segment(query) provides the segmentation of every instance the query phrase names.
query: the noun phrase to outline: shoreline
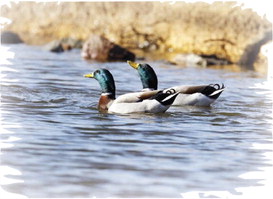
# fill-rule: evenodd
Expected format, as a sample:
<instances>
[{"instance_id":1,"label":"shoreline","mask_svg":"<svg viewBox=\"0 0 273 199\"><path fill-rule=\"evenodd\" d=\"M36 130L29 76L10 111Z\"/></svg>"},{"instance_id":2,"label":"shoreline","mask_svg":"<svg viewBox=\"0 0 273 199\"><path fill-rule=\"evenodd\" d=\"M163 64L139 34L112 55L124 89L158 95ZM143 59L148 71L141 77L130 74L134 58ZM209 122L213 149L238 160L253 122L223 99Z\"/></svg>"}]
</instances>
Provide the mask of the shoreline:
<instances>
[{"instance_id":1,"label":"shoreline","mask_svg":"<svg viewBox=\"0 0 273 199\"><path fill-rule=\"evenodd\" d=\"M202 2L191 3L177 2L172 5L166 2L162 3L158 2L63 2L58 4L54 2L46 3L24 2L16 3L12 2L10 7L6 6L1 7L2 16L12 20L12 23L6 26L3 31L8 30L19 34L22 39L26 44L35 45L43 45L54 40L69 38L86 41L90 34L102 35L111 41L135 53L139 58L143 54L168 54L168 56L175 54L193 54L201 56L214 56L219 59L223 59L233 64L240 64L243 68L263 72L267 70L267 60L260 52L260 48L273 39L269 38L265 34L272 34L272 24L267 20L259 16L255 12L250 9L243 9L234 2L215 2L211 4ZM246 62L254 57L253 63Z\"/></svg>"}]
</instances>

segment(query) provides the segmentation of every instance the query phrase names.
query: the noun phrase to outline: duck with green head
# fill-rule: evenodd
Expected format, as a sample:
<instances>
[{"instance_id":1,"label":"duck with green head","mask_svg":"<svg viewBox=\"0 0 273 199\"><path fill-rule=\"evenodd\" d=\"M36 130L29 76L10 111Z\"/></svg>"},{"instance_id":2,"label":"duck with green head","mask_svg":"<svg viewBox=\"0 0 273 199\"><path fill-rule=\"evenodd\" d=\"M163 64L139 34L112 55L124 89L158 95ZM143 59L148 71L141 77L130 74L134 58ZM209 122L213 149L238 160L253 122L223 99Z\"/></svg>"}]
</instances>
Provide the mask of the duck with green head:
<instances>
[{"instance_id":1,"label":"duck with green head","mask_svg":"<svg viewBox=\"0 0 273 199\"><path fill-rule=\"evenodd\" d=\"M144 91L124 94L116 98L115 93L116 92L115 83L114 79L111 73L106 69L99 69L94 72L83 76L86 77L95 79L99 82L101 89L101 95L99 100L98 109L102 111L107 111L111 113L120 113L124 114L131 113L138 113L149 112L154 113L165 112L171 105L174 101L178 94L172 90L165 92L155 90L151 91Z\"/></svg>"},{"instance_id":2,"label":"duck with green head","mask_svg":"<svg viewBox=\"0 0 273 199\"><path fill-rule=\"evenodd\" d=\"M211 84L207 85L200 85L196 86L186 85L175 86L171 88L166 89L168 90L173 89L177 92L179 92L179 94L176 98L172 105L180 106L185 105L206 106L210 106L221 94L224 90L224 85L214 84ZM156 90L158 85L158 81L156 73L150 65L145 63L143 64L138 63L130 61L126 62L132 67L137 70L141 80L143 88L143 90L148 91Z\"/></svg>"}]
</instances>

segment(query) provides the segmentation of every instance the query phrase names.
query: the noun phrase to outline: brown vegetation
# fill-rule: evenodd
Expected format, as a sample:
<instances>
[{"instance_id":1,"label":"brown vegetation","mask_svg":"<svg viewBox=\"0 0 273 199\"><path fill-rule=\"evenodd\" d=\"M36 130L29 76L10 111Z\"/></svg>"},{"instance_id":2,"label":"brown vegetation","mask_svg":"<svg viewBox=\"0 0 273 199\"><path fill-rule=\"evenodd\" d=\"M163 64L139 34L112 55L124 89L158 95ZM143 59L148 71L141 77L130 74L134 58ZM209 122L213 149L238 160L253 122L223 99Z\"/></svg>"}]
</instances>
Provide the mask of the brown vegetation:
<instances>
[{"instance_id":1,"label":"brown vegetation","mask_svg":"<svg viewBox=\"0 0 273 199\"><path fill-rule=\"evenodd\" d=\"M12 19L14 22L5 28L19 33L23 40L30 44L42 44L50 41L54 39L59 39L67 37L78 39L86 40L91 33L101 35L118 44L132 50L141 49L144 51L155 51L161 53L173 52L182 53L194 53L200 55L214 55L219 58L223 58L233 63L237 63L244 54L245 50L253 44L257 44L263 35L272 29L270 22L259 16L250 9L242 9L233 2L216 2L212 4L201 2L192 3L178 2L174 4L157 2L81 2L73 3L69 2L57 3L47 3L21 2L17 4L13 3L11 7L3 6L2 11L2 16Z\"/></svg>"}]
</instances>

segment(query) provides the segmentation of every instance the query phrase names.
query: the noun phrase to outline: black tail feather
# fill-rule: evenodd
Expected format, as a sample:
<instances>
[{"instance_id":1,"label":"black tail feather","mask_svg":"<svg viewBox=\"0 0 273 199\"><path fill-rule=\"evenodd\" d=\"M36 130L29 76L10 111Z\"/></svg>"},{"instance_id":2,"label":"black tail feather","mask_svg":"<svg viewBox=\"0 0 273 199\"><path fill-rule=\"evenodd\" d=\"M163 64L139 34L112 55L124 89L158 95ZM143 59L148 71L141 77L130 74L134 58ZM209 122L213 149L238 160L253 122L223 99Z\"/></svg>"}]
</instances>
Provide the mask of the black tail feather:
<instances>
[{"instance_id":1,"label":"black tail feather","mask_svg":"<svg viewBox=\"0 0 273 199\"><path fill-rule=\"evenodd\" d=\"M223 83L222 83L221 87L219 84L211 84L204 88L202 92L200 92L210 98L215 99L217 99L221 94L224 90L225 87Z\"/></svg>"},{"instance_id":2,"label":"black tail feather","mask_svg":"<svg viewBox=\"0 0 273 199\"><path fill-rule=\"evenodd\" d=\"M179 93L177 92L173 89L170 89L164 92L162 91L159 91L156 95L149 99L154 99L161 103L163 105L167 106L172 104Z\"/></svg>"}]
</instances>

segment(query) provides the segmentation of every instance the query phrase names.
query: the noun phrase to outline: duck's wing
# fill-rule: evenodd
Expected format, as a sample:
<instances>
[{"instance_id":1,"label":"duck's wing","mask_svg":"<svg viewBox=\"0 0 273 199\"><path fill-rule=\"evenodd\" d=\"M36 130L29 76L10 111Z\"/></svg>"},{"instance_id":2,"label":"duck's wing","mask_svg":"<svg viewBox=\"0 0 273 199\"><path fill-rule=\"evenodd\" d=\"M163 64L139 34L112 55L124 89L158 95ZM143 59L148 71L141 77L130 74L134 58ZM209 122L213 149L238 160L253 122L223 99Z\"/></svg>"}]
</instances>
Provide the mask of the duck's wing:
<instances>
[{"instance_id":1,"label":"duck's wing","mask_svg":"<svg viewBox=\"0 0 273 199\"><path fill-rule=\"evenodd\" d=\"M109 111L111 113L120 113L124 114L133 113L162 113L166 111L171 105L172 104L179 93L168 92L164 93L162 91L160 92L159 92L151 99L144 100L140 102L133 102L129 103L124 102L116 103L116 101L110 106ZM145 97L148 97L147 92Z\"/></svg>"},{"instance_id":2,"label":"duck's wing","mask_svg":"<svg viewBox=\"0 0 273 199\"><path fill-rule=\"evenodd\" d=\"M218 84L210 84L208 85L203 85L193 86L187 85L177 86L167 89L173 89L177 92L179 92L182 94L186 94L190 95L191 94L200 93L208 97L212 98L217 99L224 90L225 88L223 83L221 86Z\"/></svg>"},{"instance_id":3,"label":"duck's wing","mask_svg":"<svg viewBox=\"0 0 273 199\"><path fill-rule=\"evenodd\" d=\"M139 102L152 97L158 93L160 91L158 90L155 90L151 91L147 91L135 92L124 94L115 99L115 103L128 103Z\"/></svg>"},{"instance_id":4,"label":"duck's wing","mask_svg":"<svg viewBox=\"0 0 273 199\"><path fill-rule=\"evenodd\" d=\"M167 89L170 90L168 89L173 89L177 92L179 92L183 94L189 94L198 93L199 91L199 93L208 85L200 85L196 86L188 85L179 85L181 86L177 86L170 88Z\"/></svg>"}]
</instances>

